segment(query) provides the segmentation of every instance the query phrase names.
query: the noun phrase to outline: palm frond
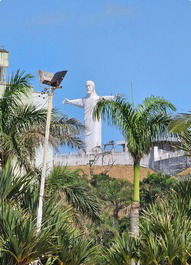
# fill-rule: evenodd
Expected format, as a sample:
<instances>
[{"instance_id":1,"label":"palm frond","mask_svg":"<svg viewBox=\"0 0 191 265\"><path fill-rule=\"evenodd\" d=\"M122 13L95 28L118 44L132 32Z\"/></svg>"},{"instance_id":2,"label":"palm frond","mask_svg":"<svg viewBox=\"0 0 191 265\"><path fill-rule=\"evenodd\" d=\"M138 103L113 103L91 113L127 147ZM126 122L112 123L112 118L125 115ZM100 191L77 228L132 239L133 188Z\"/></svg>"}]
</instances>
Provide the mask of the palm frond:
<instances>
[{"instance_id":1,"label":"palm frond","mask_svg":"<svg viewBox=\"0 0 191 265\"><path fill-rule=\"evenodd\" d=\"M48 255L53 248L53 244L50 244L50 239L52 234L48 228L43 228L37 236L36 229L36 221L31 220L30 216L17 207L7 203L0 201L0 231L1 235L0 258L1 264L5 265L6 260L10 263L6 263L11 265L18 264L24 265L36 260L41 256Z\"/></svg>"},{"instance_id":2,"label":"palm frond","mask_svg":"<svg viewBox=\"0 0 191 265\"><path fill-rule=\"evenodd\" d=\"M80 186L80 183L79 178L80 180L79 171L77 171L67 170L67 168L59 167L55 167L49 176L48 183L49 187L55 192L60 192L64 194L65 198L69 204L82 214L87 216L93 220L99 220L99 208L97 199L93 194L88 188L88 187L81 184Z\"/></svg>"},{"instance_id":3,"label":"palm frond","mask_svg":"<svg viewBox=\"0 0 191 265\"><path fill-rule=\"evenodd\" d=\"M74 234L72 235L67 235L69 236L64 235L60 235L58 238L59 251L54 255L58 257L57 260L61 263L59 264L73 265L90 264L88 265L94 264L95 260L95 256L97 252L97 248L92 244L94 243L90 241L88 242L82 235Z\"/></svg>"},{"instance_id":4,"label":"palm frond","mask_svg":"<svg viewBox=\"0 0 191 265\"><path fill-rule=\"evenodd\" d=\"M140 115L142 116L151 117L155 115L159 115L157 114L160 113L166 114L170 111L176 111L176 107L170 102L160 97L159 97L152 96L145 99L142 104L138 105L138 110L140 111Z\"/></svg>"},{"instance_id":5,"label":"palm frond","mask_svg":"<svg viewBox=\"0 0 191 265\"><path fill-rule=\"evenodd\" d=\"M189 131L184 132L186 133L182 133L177 137L179 137L179 141L176 145L179 149L185 151L185 153L187 156L191 156L191 132Z\"/></svg>"},{"instance_id":6,"label":"palm frond","mask_svg":"<svg viewBox=\"0 0 191 265\"><path fill-rule=\"evenodd\" d=\"M149 153L151 147L152 147L154 139L158 138L161 136L167 135L167 127L171 117L167 115L169 110L174 112L175 108L174 105L170 103L170 102L159 97L154 97L146 98L144 102L136 107L127 101L119 96L118 96L115 101L110 101L102 99L97 104L94 110L94 118L102 118L110 122L117 127L118 127L124 136L127 142L128 149L133 157L139 160L144 156L142 155Z\"/></svg>"},{"instance_id":7,"label":"palm frond","mask_svg":"<svg viewBox=\"0 0 191 265\"><path fill-rule=\"evenodd\" d=\"M3 108L5 112L8 113L12 112L12 108L13 108L19 104L17 103L21 103L23 99L23 96L27 96L26 97L30 96L30 95L32 91L32 87L30 83L33 77L29 74L24 74L26 73L19 70L18 69L14 75L13 73L9 81L7 82L6 87L4 91L0 100L0 106L2 110ZM6 116L5 114L4 112L4 116Z\"/></svg>"},{"instance_id":8,"label":"palm frond","mask_svg":"<svg viewBox=\"0 0 191 265\"><path fill-rule=\"evenodd\" d=\"M101 117L109 122L111 121L112 124L117 126L121 128L123 132L124 128L125 130L124 126L128 126L125 124L128 124L130 128L135 118L135 112L133 106L123 98L119 96L118 96L115 101L102 99L98 101L97 105L96 105L93 113L94 119L100 119L100 117Z\"/></svg>"},{"instance_id":9,"label":"palm frond","mask_svg":"<svg viewBox=\"0 0 191 265\"><path fill-rule=\"evenodd\" d=\"M136 265L140 257L139 251L140 245L139 240L136 238L130 236L126 233L124 233L120 236L117 236L114 240L114 241L111 247L109 248L105 248L103 252L104 259L105 259L108 265L120 265L118 264L125 265L129 265L132 258L136 261Z\"/></svg>"},{"instance_id":10,"label":"palm frond","mask_svg":"<svg viewBox=\"0 0 191 265\"><path fill-rule=\"evenodd\" d=\"M54 113L53 118L51 124L50 133L51 131L51 136L57 139L57 147L60 145L65 145L69 146L73 148L83 148L84 145L82 141L79 136L84 129L84 125L83 125L77 120L73 118L69 118L65 115L60 116L56 116Z\"/></svg>"},{"instance_id":11,"label":"palm frond","mask_svg":"<svg viewBox=\"0 0 191 265\"><path fill-rule=\"evenodd\" d=\"M100 220L99 213L99 209L98 202L95 196L89 192L88 191L87 189L83 187L79 187L78 185L68 185L64 187L63 188L63 192L65 193L68 203L70 204L77 210L81 213L87 216L93 220L95 221L95 220L99 221Z\"/></svg>"},{"instance_id":12,"label":"palm frond","mask_svg":"<svg viewBox=\"0 0 191 265\"><path fill-rule=\"evenodd\" d=\"M172 120L169 125L169 131L175 133L179 133L186 132L191 126L191 114L189 113L182 113L177 115L172 119Z\"/></svg>"},{"instance_id":13,"label":"palm frond","mask_svg":"<svg viewBox=\"0 0 191 265\"><path fill-rule=\"evenodd\" d=\"M10 123L10 127L8 126L6 126L7 130L11 133L22 133L29 130L34 127L42 127L42 125L45 126L46 118L46 112L48 112L44 109L37 109L37 107L31 104L26 104L24 105L17 105L12 117L11 118L9 114Z\"/></svg>"},{"instance_id":14,"label":"palm frond","mask_svg":"<svg viewBox=\"0 0 191 265\"><path fill-rule=\"evenodd\" d=\"M30 83L32 76L18 70L15 74L12 75L0 100L0 153L1 167L5 164L8 159L13 159L26 169L31 170L35 163L35 157L36 151L39 146L43 145L44 139L46 120L47 110L31 104L26 103L32 95L32 91ZM73 148L83 148L83 143L80 137L80 134L84 127L81 123L74 119L69 118L66 116L62 116L54 113L52 117L50 137L50 144L57 149L61 145L67 145Z\"/></svg>"},{"instance_id":15,"label":"palm frond","mask_svg":"<svg viewBox=\"0 0 191 265\"><path fill-rule=\"evenodd\" d=\"M8 161L5 166L4 168L0 169L0 198L4 200L11 200L18 201L19 198L28 187L30 185L32 178L32 177L31 173L25 175L21 175L18 166L13 166L11 165L11 161Z\"/></svg>"},{"instance_id":16,"label":"palm frond","mask_svg":"<svg viewBox=\"0 0 191 265\"><path fill-rule=\"evenodd\" d=\"M191 214L190 195L189 190L191 189L191 185L190 181L183 181L185 182L180 182L173 187L173 191L174 192L170 191L165 198L159 200L154 204L149 206L143 213L141 224L141 229L142 239L144 242L143 247L147 245L148 252L143 249L143 253L148 253L150 248L150 254L152 251L152 256L154 257L154 248L159 250L155 256L155 258L158 257L158 264L165 262L173 264L186 264L191 255L191 248L190 239L191 235L190 231L191 227ZM152 242L153 247L151 248L148 244L149 240L151 243L151 238L153 239Z\"/></svg>"}]
</instances>

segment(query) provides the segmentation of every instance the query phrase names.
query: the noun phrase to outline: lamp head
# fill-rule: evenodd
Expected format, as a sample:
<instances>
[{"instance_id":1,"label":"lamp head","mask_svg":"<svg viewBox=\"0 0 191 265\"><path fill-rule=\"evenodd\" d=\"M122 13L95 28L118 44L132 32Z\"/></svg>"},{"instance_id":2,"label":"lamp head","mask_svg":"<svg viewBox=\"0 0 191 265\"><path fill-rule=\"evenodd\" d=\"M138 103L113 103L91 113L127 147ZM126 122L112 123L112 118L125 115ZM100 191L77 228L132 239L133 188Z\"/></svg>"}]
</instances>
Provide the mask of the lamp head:
<instances>
[{"instance_id":1,"label":"lamp head","mask_svg":"<svg viewBox=\"0 0 191 265\"><path fill-rule=\"evenodd\" d=\"M68 71L64 71L56 72L55 74L47 72L40 70L38 71L40 82L43 84L45 84L50 86L56 89L56 88L60 88L59 87L67 72Z\"/></svg>"}]
</instances>

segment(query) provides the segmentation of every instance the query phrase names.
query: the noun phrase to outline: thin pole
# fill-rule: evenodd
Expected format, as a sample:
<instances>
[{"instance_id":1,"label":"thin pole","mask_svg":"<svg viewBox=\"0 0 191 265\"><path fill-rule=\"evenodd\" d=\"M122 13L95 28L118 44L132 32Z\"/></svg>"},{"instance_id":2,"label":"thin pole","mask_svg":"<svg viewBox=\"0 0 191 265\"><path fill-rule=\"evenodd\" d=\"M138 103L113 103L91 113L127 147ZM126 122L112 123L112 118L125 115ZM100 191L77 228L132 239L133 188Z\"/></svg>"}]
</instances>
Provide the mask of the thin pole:
<instances>
[{"instance_id":1,"label":"thin pole","mask_svg":"<svg viewBox=\"0 0 191 265\"><path fill-rule=\"evenodd\" d=\"M45 182L47 167L47 161L48 153L49 141L50 127L52 108L53 94L53 90L51 87L48 94L48 107L47 114L46 127L44 144L43 163L42 167L41 180L40 188L39 201L37 217L37 233L39 233L41 229L42 222L43 208L43 201L45 186Z\"/></svg>"}]
</instances>

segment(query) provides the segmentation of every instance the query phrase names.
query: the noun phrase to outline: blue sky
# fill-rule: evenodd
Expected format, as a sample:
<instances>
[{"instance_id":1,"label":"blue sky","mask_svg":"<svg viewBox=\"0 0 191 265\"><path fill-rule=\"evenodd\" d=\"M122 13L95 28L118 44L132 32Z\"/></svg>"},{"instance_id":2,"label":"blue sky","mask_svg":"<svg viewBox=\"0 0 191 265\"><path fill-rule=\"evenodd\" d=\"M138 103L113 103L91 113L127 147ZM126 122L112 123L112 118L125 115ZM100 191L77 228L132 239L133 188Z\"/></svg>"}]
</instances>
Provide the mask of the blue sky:
<instances>
[{"instance_id":1,"label":"blue sky","mask_svg":"<svg viewBox=\"0 0 191 265\"><path fill-rule=\"evenodd\" d=\"M133 97L136 104L141 102L144 98L151 95L162 96L175 104L179 112L191 110L191 99L190 95L191 85L191 2L187 0L72 0L31 0L1 0L0 5L0 44L10 51L10 72L20 68L35 75L34 83L35 89L40 90L37 74L38 68L53 72L65 69L69 71L63 83L63 89L55 92L54 106L69 115L83 120L83 111L70 105L62 105L61 100L66 97L71 99L86 96L84 84L86 80L95 80L97 93L101 95L108 95L120 93L126 95L130 101ZM103 142L120 139L120 133L104 124L103 129Z\"/></svg>"}]
</instances>

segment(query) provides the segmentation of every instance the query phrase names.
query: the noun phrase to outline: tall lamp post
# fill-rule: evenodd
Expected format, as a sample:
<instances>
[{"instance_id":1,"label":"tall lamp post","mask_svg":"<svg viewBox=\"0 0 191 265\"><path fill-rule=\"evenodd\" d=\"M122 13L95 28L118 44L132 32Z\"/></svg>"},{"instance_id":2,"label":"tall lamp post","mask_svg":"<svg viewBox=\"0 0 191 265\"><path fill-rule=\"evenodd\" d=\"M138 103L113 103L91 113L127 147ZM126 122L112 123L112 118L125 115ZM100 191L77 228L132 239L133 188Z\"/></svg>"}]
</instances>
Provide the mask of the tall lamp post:
<instances>
[{"instance_id":1,"label":"tall lamp post","mask_svg":"<svg viewBox=\"0 0 191 265\"><path fill-rule=\"evenodd\" d=\"M54 91L59 88L63 88L60 85L65 76L67 72L68 71L63 71L55 73L56 74L45 72L39 69L38 73L39 73L40 82L49 86L50 87L45 90L48 90L48 106L46 124L44 147L43 160L41 178L40 189L39 200L37 216L37 233L39 233L41 229L42 224L43 206L43 201L45 186L45 182L47 167L48 150L49 146L49 141L50 127L52 108L52 104Z\"/></svg>"}]
</instances>

